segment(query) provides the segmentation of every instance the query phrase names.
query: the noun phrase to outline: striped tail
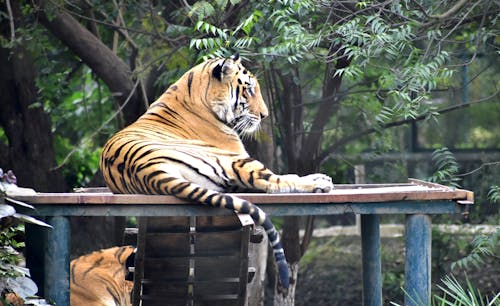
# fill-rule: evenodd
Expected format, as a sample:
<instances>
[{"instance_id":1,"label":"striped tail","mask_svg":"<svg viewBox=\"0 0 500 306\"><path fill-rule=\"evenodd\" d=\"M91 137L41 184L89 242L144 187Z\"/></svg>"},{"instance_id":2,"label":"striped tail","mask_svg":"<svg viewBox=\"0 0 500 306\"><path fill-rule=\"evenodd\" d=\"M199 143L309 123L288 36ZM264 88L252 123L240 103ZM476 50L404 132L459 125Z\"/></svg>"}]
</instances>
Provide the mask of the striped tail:
<instances>
[{"instance_id":1,"label":"striped tail","mask_svg":"<svg viewBox=\"0 0 500 306\"><path fill-rule=\"evenodd\" d=\"M289 273L288 266L278 232L265 212L255 205L247 201L234 196L207 189L179 178L169 178L167 186L162 188L166 192L177 197L216 207L220 207L236 211L240 213L249 214L256 224L263 226L268 236L270 245L272 246L274 255L278 270L280 284L283 289L289 288Z\"/></svg>"}]
</instances>

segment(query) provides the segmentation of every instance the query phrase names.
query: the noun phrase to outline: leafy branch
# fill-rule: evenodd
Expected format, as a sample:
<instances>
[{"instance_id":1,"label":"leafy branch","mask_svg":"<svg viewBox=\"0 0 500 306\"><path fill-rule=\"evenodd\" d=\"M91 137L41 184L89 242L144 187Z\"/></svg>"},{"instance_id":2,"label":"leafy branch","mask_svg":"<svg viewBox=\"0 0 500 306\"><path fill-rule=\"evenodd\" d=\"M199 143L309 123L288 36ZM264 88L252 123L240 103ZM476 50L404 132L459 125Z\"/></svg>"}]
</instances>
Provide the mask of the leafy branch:
<instances>
[{"instance_id":1,"label":"leafy branch","mask_svg":"<svg viewBox=\"0 0 500 306\"><path fill-rule=\"evenodd\" d=\"M500 258L498 254L500 250L499 248L500 242L500 229L497 229L493 234L489 235L482 235L476 236L473 240L471 244L473 248L471 252L466 256L452 263L451 266L452 270L456 268L461 268L463 269L471 265L479 268L481 264L484 264L484 257L493 257L498 260Z\"/></svg>"},{"instance_id":2,"label":"leafy branch","mask_svg":"<svg viewBox=\"0 0 500 306\"><path fill-rule=\"evenodd\" d=\"M23 227L19 225L19 221L30 223L50 228L53 228L49 224L27 215L16 212L15 208L11 204L20 206L26 208L34 209L35 207L12 198L17 195L31 195L35 193L32 189L20 188L16 185L17 179L13 172L9 170L5 174L0 167L0 266L0 294L4 294L4 290L13 291L15 287L15 293L23 298L34 295L37 291L36 285L29 277L30 275L29 270L21 265L22 257L18 250L24 247L24 243L16 241L16 236L23 231ZM4 296L0 296L1 302Z\"/></svg>"},{"instance_id":3,"label":"leafy branch","mask_svg":"<svg viewBox=\"0 0 500 306\"><path fill-rule=\"evenodd\" d=\"M429 179L429 181L437 183L455 187L459 187L458 183L460 180L457 176L459 170L459 166L452 152L450 152L448 148L444 147L436 150L432 153L432 159L437 169L434 173Z\"/></svg>"}]
</instances>

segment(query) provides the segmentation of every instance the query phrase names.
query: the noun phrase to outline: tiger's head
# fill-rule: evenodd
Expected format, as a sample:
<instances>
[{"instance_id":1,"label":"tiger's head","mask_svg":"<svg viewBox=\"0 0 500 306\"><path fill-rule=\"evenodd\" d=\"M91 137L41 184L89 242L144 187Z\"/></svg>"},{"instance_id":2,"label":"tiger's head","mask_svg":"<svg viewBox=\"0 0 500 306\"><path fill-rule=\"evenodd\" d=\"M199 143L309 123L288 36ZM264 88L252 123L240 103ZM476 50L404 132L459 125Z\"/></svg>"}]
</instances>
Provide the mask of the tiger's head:
<instances>
[{"instance_id":1,"label":"tiger's head","mask_svg":"<svg viewBox=\"0 0 500 306\"><path fill-rule=\"evenodd\" d=\"M198 85L200 90L198 99L195 103L202 103L217 119L233 129L241 135L250 134L256 131L259 127L261 120L269 115L268 110L261 94L259 84L255 76L251 73L242 65L238 53L228 58L213 59L201 64L197 66L187 73L188 92L191 93ZM201 72L200 79L205 79L204 83L199 84L196 75Z\"/></svg>"}]
</instances>

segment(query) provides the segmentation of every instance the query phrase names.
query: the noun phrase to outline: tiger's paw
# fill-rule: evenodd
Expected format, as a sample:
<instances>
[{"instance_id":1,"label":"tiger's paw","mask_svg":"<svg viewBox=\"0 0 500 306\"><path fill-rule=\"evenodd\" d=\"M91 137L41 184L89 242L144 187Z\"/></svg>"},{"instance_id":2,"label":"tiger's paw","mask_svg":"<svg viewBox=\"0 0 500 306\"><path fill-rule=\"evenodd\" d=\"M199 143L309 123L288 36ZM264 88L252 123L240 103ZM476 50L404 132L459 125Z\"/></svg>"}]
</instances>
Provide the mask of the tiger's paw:
<instances>
[{"instance_id":1,"label":"tiger's paw","mask_svg":"<svg viewBox=\"0 0 500 306\"><path fill-rule=\"evenodd\" d=\"M309 187L307 188L306 188L305 192L322 193L327 193L334 189L332 179L328 176L323 174L317 173L301 177L301 180L306 184L303 184Z\"/></svg>"}]
</instances>

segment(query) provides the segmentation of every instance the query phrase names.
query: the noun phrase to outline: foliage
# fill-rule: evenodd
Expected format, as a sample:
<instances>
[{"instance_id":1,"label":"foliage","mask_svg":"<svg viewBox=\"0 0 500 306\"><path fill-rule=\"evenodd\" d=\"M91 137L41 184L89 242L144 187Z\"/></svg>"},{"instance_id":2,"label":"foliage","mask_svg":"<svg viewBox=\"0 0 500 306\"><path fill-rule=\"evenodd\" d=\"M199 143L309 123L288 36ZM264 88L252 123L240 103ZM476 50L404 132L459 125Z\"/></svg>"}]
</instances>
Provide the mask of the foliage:
<instances>
[{"instance_id":1,"label":"foliage","mask_svg":"<svg viewBox=\"0 0 500 306\"><path fill-rule=\"evenodd\" d=\"M496 185L492 185L494 186L491 186L490 190L488 193L488 198L489 198L491 202L496 203L500 203L500 186Z\"/></svg>"},{"instance_id":2,"label":"foliage","mask_svg":"<svg viewBox=\"0 0 500 306\"><path fill-rule=\"evenodd\" d=\"M500 255L500 229L497 229L493 234L489 235L479 235L474 238L471 244L473 248L471 252L466 256L452 263L451 267L452 269L459 268L463 269L471 265L479 268L484 262L483 257L493 257L498 258Z\"/></svg>"},{"instance_id":3,"label":"foliage","mask_svg":"<svg viewBox=\"0 0 500 306\"><path fill-rule=\"evenodd\" d=\"M313 126L320 116L329 116L328 120L323 120L325 126L317 126L322 132L322 151L313 163L323 163L334 152L348 151L352 155L369 148L383 152L399 150L396 146L402 146L398 131L391 132L387 127L398 126L414 121L440 122L448 119L436 119L441 112L441 92L455 90L460 87L460 73L463 68L473 64L478 51L493 59L496 48L494 38L497 32L492 26L497 18L484 15L478 24L463 21L470 16L479 16L490 7L491 3L480 1L472 5L466 5L454 16L461 19L456 23L450 20L438 22L438 18L451 17L442 6L417 1L381 3L361 2L354 8L342 4L304 0L300 1L280 1L252 5L240 19L240 23L222 24L216 12L199 16L195 28L204 37L191 39L190 46L201 51L202 56L222 55L236 49L244 56L259 60L258 68L266 69L269 77L264 80L274 103L276 121L286 126L277 131L278 142L286 146L299 146L305 144ZM341 77L342 86L331 105L334 111L317 112L321 104L329 100L322 93L328 77ZM289 85L280 84L280 79L289 74L302 94L297 105L287 109L287 99L295 98L278 94ZM286 143L286 135L281 131L298 127L294 144ZM327 65L337 66L342 60L350 63L344 67L336 67L327 75L317 68ZM476 129L477 139L491 139L483 129ZM243 33L235 31L244 19L250 30ZM287 112L294 114L301 122L290 122ZM252 42L244 46L235 43L239 38ZM492 88L493 95L484 101L491 101L499 89ZM458 129L440 127L440 130L453 132ZM367 138L362 137L378 131L376 137ZM442 133L431 131L429 139ZM255 11L260 18L250 18ZM285 159L292 159L284 149ZM489 71L486 68L476 75ZM443 16L435 12L445 11Z\"/></svg>"},{"instance_id":4,"label":"foliage","mask_svg":"<svg viewBox=\"0 0 500 306\"><path fill-rule=\"evenodd\" d=\"M497 305L500 301L500 293L497 293L491 300L486 296L482 295L481 293L474 289L474 286L467 279L467 286L465 289L454 276L446 276L442 281L444 285L437 285L443 292L443 296L434 295L433 305L445 305L484 306L492 306Z\"/></svg>"},{"instance_id":5,"label":"foliage","mask_svg":"<svg viewBox=\"0 0 500 306\"><path fill-rule=\"evenodd\" d=\"M81 65L73 67L56 65L47 69L43 69L44 76L38 79L38 86L43 95L40 95L40 104L50 113L52 118L56 158L57 164L63 166L64 175L69 186L86 186L94 174L98 171L100 150L99 146L105 139L104 135L117 128L115 120L102 127L96 136L95 130L88 127L99 127L113 112L112 96L105 84L98 80L89 68Z\"/></svg>"},{"instance_id":6,"label":"foliage","mask_svg":"<svg viewBox=\"0 0 500 306\"><path fill-rule=\"evenodd\" d=\"M459 170L459 166L452 152L449 151L448 148L445 147L434 151L432 155L432 159L434 162L436 167L436 171L434 173L429 179L429 181L451 186L455 187L459 187L458 183L460 180L457 176Z\"/></svg>"},{"instance_id":7,"label":"foliage","mask_svg":"<svg viewBox=\"0 0 500 306\"><path fill-rule=\"evenodd\" d=\"M488 257L499 258L500 256L500 228L497 228L495 232L489 235L482 234L475 237L471 243L472 249L468 255L456 261L451 264L451 268L452 270L460 268L464 269L472 265L478 268L484 263L484 258ZM495 185L491 187L488 196L492 203L498 203L500 200L499 191L500 191L499 187Z\"/></svg>"},{"instance_id":8,"label":"foliage","mask_svg":"<svg viewBox=\"0 0 500 306\"><path fill-rule=\"evenodd\" d=\"M0 234L0 244L1 248L0 257L1 266L0 271L0 279L11 278L27 275L28 273L25 268L19 266L22 259L21 255L16 250L24 247L24 242L16 242L16 237L25 230L22 226L13 226L2 230Z\"/></svg>"},{"instance_id":9,"label":"foliage","mask_svg":"<svg viewBox=\"0 0 500 306\"><path fill-rule=\"evenodd\" d=\"M7 202L27 208L34 208L30 205L11 198L16 195L33 194L34 191L22 188L18 188L15 184L17 179L11 170L5 173L0 167L0 264L0 294L4 294L4 290L10 291L14 291L23 298L27 296L34 295L37 291L36 285L29 278L30 274L28 269L22 266L22 256L18 251L24 248L24 242L18 242L18 238L24 231L24 226L18 222L21 221L31 223L47 227L52 227L41 220L22 214L16 212L13 206L4 203ZM1 301L4 296L0 296Z\"/></svg>"},{"instance_id":10,"label":"foliage","mask_svg":"<svg viewBox=\"0 0 500 306\"><path fill-rule=\"evenodd\" d=\"M438 288L442 291L442 295L435 294L432 299L431 306L492 306L497 305L500 301L500 293L498 293L491 299L487 296L476 290L468 279L465 289L454 276L446 276L441 280L443 285L438 285ZM416 300L410 296L407 292L404 292L413 305L426 306L427 304L422 301ZM391 301L391 305L400 305Z\"/></svg>"}]
</instances>

